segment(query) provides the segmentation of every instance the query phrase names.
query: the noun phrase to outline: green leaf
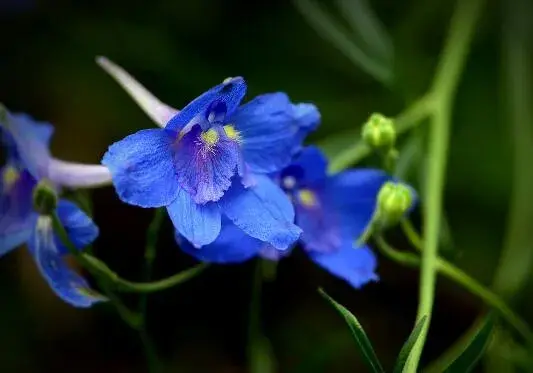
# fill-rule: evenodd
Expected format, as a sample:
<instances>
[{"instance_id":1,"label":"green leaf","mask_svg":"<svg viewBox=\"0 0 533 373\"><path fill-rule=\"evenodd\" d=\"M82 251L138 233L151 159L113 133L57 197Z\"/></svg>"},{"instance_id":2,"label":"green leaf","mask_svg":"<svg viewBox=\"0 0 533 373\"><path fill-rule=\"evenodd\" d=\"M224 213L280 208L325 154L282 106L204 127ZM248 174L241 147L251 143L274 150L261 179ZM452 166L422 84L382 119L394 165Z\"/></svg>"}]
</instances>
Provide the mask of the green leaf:
<instances>
[{"instance_id":1,"label":"green leaf","mask_svg":"<svg viewBox=\"0 0 533 373\"><path fill-rule=\"evenodd\" d=\"M398 358L394 368L394 373L402 373L406 362L410 353L412 349L419 337L427 321L427 317L425 314L418 322L415 326L406 342L404 344L398 356Z\"/></svg>"},{"instance_id":2,"label":"green leaf","mask_svg":"<svg viewBox=\"0 0 533 373\"><path fill-rule=\"evenodd\" d=\"M487 315L479 319L467 333L437 360L425 369L423 373L435 373L446 372L453 373L457 372L466 373L470 372L476 365L488 345L493 334L495 323L495 317L493 313L488 313Z\"/></svg>"},{"instance_id":3,"label":"green leaf","mask_svg":"<svg viewBox=\"0 0 533 373\"><path fill-rule=\"evenodd\" d=\"M384 371L363 328L355 316L344 307L331 298L330 296L321 289L319 289L319 293L342 315L349 326L351 330L352 334L358 345L365 361L371 372L378 373L384 373Z\"/></svg>"}]
</instances>

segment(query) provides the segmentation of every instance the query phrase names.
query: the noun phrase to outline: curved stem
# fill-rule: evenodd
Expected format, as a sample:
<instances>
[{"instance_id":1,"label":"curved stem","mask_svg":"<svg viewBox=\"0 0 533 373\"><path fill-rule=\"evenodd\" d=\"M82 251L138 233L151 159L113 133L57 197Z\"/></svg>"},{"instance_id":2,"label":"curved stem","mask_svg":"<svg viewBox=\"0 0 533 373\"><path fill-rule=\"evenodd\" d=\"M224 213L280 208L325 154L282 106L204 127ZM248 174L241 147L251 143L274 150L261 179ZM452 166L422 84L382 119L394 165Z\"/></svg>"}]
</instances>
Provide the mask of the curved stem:
<instances>
[{"instance_id":1,"label":"curved stem","mask_svg":"<svg viewBox=\"0 0 533 373\"><path fill-rule=\"evenodd\" d=\"M422 255L417 322L426 315L428 321L425 325L409 356L406 366L405 371L415 373L418 369L419 362L427 336L431 318L435 293L436 272L439 268L437 253L439 233L441 222L443 200L443 195L449 138L449 132L453 98L455 93L474 31L476 22L482 6L483 0L473 0L469 1L457 1L457 7L451 22L450 31L443 52L441 62L438 67L432 87L433 107L429 137L428 168L426 183L427 198L424 207L424 248Z\"/></svg>"},{"instance_id":2,"label":"curved stem","mask_svg":"<svg viewBox=\"0 0 533 373\"><path fill-rule=\"evenodd\" d=\"M123 304L119 297L112 292L107 281L103 278L97 278L98 282L104 293L116 310L119 315L125 323L137 331L142 326L142 320L141 315L131 310ZM85 267L86 261L83 256L83 255L72 243L68 237L68 235L56 212L51 215L52 219L54 230L59 237L61 241L72 255Z\"/></svg>"},{"instance_id":3,"label":"curved stem","mask_svg":"<svg viewBox=\"0 0 533 373\"><path fill-rule=\"evenodd\" d=\"M164 279L152 282L139 283L123 279L114 272L103 262L89 254L81 252L75 247L69 239L67 234L55 212L52 216L54 227L60 238L69 251L77 260L81 265L98 279L104 281L116 290L124 292L143 293L148 293L162 291L187 281L199 274L208 267L208 264L202 263Z\"/></svg>"},{"instance_id":4,"label":"curved stem","mask_svg":"<svg viewBox=\"0 0 533 373\"><path fill-rule=\"evenodd\" d=\"M436 271L451 280L459 284L473 294L481 299L488 305L495 309L507 323L511 326L529 343L533 342L533 333L528 324L517 315L499 296L457 267L441 258L437 258L436 263ZM376 241L381 252L388 257L393 260L407 266L416 268L420 266L421 262L420 258L416 254L398 251L388 244L383 237L377 235Z\"/></svg>"},{"instance_id":5,"label":"curved stem","mask_svg":"<svg viewBox=\"0 0 533 373\"><path fill-rule=\"evenodd\" d=\"M116 290L123 292L142 293L148 293L162 291L187 281L199 274L208 267L208 264L202 263L164 279L156 281L143 283L129 281L119 277L118 275L109 269L106 264L95 258L87 254L82 254L83 260L82 264L90 271L97 276L102 276L108 280Z\"/></svg>"},{"instance_id":6,"label":"curved stem","mask_svg":"<svg viewBox=\"0 0 533 373\"><path fill-rule=\"evenodd\" d=\"M400 223L401 226L404 233L407 237L410 242L417 250L421 251L423 246L423 242L422 239L414 227L409 219L405 218Z\"/></svg>"}]
</instances>

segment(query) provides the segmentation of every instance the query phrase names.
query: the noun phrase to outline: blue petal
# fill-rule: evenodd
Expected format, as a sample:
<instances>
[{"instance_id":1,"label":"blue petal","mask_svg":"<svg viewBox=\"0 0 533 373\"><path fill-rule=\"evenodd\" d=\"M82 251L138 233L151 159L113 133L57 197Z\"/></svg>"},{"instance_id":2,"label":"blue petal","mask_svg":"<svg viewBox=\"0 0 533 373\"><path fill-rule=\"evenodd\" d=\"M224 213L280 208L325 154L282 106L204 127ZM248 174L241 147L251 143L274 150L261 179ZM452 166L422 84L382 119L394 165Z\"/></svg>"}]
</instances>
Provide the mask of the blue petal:
<instances>
[{"instance_id":1,"label":"blue petal","mask_svg":"<svg viewBox=\"0 0 533 373\"><path fill-rule=\"evenodd\" d=\"M317 203L313 206L307 206L296 200L297 218L297 224L303 229L302 240L307 251L330 252L337 250L345 242L355 242L370 222L375 208L377 194L382 184L391 178L382 170L364 169L347 171L327 178L315 189L309 189L315 196ZM306 156L310 166L312 158ZM305 180L312 177L307 174Z\"/></svg>"},{"instance_id":2,"label":"blue petal","mask_svg":"<svg viewBox=\"0 0 533 373\"><path fill-rule=\"evenodd\" d=\"M308 252L311 259L332 274L346 281L355 288L359 288L369 282L379 280L375 272L377 264L375 256L368 247L354 248L351 242L347 242L337 251L330 253Z\"/></svg>"},{"instance_id":3,"label":"blue petal","mask_svg":"<svg viewBox=\"0 0 533 373\"><path fill-rule=\"evenodd\" d=\"M179 184L190 194L195 202L201 204L219 200L230 186L232 177L235 173L239 162L239 154L238 143L229 139L219 125L209 130L217 137L216 143L206 143L202 137L202 131L200 125L195 125L188 133L184 135L177 145L175 153L175 168Z\"/></svg>"},{"instance_id":4,"label":"blue petal","mask_svg":"<svg viewBox=\"0 0 533 373\"><path fill-rule=\"evenodd\" d=\"M256 182L255 186L245 189L240 182L234 180L232 187L228 190L220 202L224 213L233 223L247 234L264 242L270 243L277 249L284 250L291 246L300 236L301 230L294 223L294 209L289 199L277 185L267 177L262 175L253 175Z\"/></svg>"},{"instance_id":5,"label":"blue petal","mask_svg":"<svg viewBox=\"0 0 533 373\"><path fill-rule=\"evenodd\" d=\"M307 146L298 153L296 154L291 166L300 167L303 171L301 178L301 182L305 185L311 185L323 182L327 176L327 168L328 162L326 157L318 147L314 146Z\"/></svg>"},{"instance_id":6,"label":"blue petal","mask_svg":"<svg viewBox=\"0 0 533 373\"><path fill-rule=\"evenodd\" d=\"M357 239L371 220L375 208L377 195L382 185L387 181L391 179L389 175L383 171L375 169L360 169L356 170L350 170L334 175L328 179L326 192L331 202L331 208L335 210L338 215L344 234L348 234L355 239Z\"/></svg>"},{"instance_id":7,"label":"blue petal","mask_svg":"<svg viewBox=\"0 0 533 373\"><path fill-rule=\"evenodd\" d=\"M317 190L307 190L315 195L315 206L306 206L296 200L295 202L296 214L296 223L302 230L301 240L305 250L309 251L326 252L332 252L336 250L341 246L344 240L350 240L351 236L343 234L342 226L339 215L323 193Z\"/></svg>"},{"instance_id":8,"label":"blue petal","mask_svg":"<svg viewBox=\"0 0 533 373\"><path fill-rule=\"evenodd\" d=\"M10 178L15 176L17 180L11 180L8 186L5 179L7 176L3 173L8 172L17 172L15 168L8 166L0 170L0 256L8 252L28 240L35 223L36 215L33 210L32 198L33 188L36 182L29 172L25 170L17 174L11 174Z\"/></svg>"},{"instance_id":9,"label":"blue petal","mask_svg":"<svg viewBox=\"0 0 533 373\"><path fill-rule=\"evenodd\" d=\"M321 117L320 113L315 105L307 103L302 103L294 105L293 114L298 124L299 129L296 142L301 144L305 138L308 134L316 129L320 123Z\"/></svg>"},{"instance_id":10,"label":"blue petal","mask_svg":"<svg viewBox=\"0 0 533 373\"><path fill-rule=\"evenodd\" d=\"M62 299L73 306L87 308L98 302L104 301L107 299L92 290L83 278L67 266L60 254L55 245L56 240L53 233L51 217L41 216L37 223L32 237L29 242L29 246L38 268L41 273L53 291Z\"/></svg>"},{"instance_id":11,"label":"blue petal","mask_svg":"<svg viewBox=\"0 0 533 373\"><path fill-rule=\"evenodd\" d=\"M301 122L307 122L302 119L301 113L296 111L285 93L273 93L258 96L238 109L234 116L230 119L235 125L243 141L244 160L249 166L252 172L263 173L269 173L277 171L289 164L294 149L300 146L299 142L303 138L299 135L301 128Z\"/></svg>"},{"instance_id":12,"label":"blue petal","mask_svg":"<svg viewBox=\"0 0 533 373\"><path fill-rule=\"evenodd\" d=\"M179 188L173 162L172 144L175 140L162 129L150 129L137 132L110 146L102 160L102 164L109 168L113 178L113 182L120 199L124 202L142 207L159 207L169 205L176 198Z\"/></svg>"},{"instance_id":13,"label":"blue petal","mask_svg":"<svg viewBox=\"0 0 533 373\"><path fill-rule=\"evenodd\" d=\"M89 216L88 216L72 202L65 200L60 200L56 210L59 218L67 233L70 240L77 249L82 249L89 245L98 237L99 231L98 227L94 223ZM56 244L60 253L67 254L69 250L58 240Z\"/></svg>"},{"instance_id":14,"label":"blue petal","mask_svg":"<svg viewBox=\"0 0 533 373\"><path fill-rule=\"evenodd\" d=\"M221 232L217 239L212 243L204 246L200 248L196 248L176 232L176 240L182 250L201 261L206 262L223 264L228 263L238 263L243 262L257 255L261 249L265 244L261 241L247 235L233 224L228 218L223 218Z\"/></svg>"},{"instance_id":15,"label":"blue petal","mask_svg":"<svg viewBox=\"0 0 533 373\"><path fill-rule=\"evenodd\" d=\"M5 122L0 123L0 127L4 131L3 140L8 149L8 155L11 161L20 162L22 168L26 168L36 178L46 177L47 173L47 166L50 158L49 149L49 143L53 132L53 128L50 124L42 122L36 122L29 116L25 114L8 114Z\"/></svg>"},{"instance_id":16,"label":"blue petal","mask_svg":"<svg viewBox=\"0 0 533 373\"><path fill-rule=\"evenodd\" d=\"M188 124L192 125L191 121L198 121L198 124L206 119L205 117L195 118L200 115L210 115L206 113L212 102L217 101L224 104L225 108L225 115L230 116L240 104L246 92L246 83L242 77L234 77L236 78L227 79L222 83L212 88L198 97L187 105L182 110L169 120L165 128L174 132L181 132Z\"/></svg>"},{"instance_id":17,"label":"blue petal","mask_svg":"<svg viewBox=\"0 0 533 373\"><path fill-rule=\"evenodd\" d=\"M201 205L195 203L187 191L181 188L175 201L166 208L175 227L181 235L182 235L196 247L200 247L212 243L219 235L221 228L221 213L218 205L214 203L209 203Z\"/></svg>"}]
</instances>

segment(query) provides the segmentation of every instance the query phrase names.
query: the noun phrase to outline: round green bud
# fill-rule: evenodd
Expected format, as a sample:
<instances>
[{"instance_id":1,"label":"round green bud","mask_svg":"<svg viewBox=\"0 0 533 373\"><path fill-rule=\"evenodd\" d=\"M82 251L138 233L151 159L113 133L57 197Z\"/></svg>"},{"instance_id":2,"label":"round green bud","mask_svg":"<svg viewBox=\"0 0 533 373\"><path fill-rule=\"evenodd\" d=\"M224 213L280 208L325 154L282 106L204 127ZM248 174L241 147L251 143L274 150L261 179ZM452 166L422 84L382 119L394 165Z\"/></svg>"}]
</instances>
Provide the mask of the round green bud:
<instances>
[{"instance_id":1,"label":"round green bud","mask_svg":"<svg viewBox=\"0 0 533 373\"><path fill-rule=\"evenodd\" d=\"M410 208L413 202L413 196L412 191L406 184L389 181L382 186L377 197L377 217L380 222L386 225L396 224Z\"/></svg>"},{"instance_id":2,"label":"round green bud","mask_svg":"<svg viewBox=\"0 0 533 373\"><path fill-rule=\"evenodd\" d=\"M34 209L41 215L51 215L56 208L57 207L58 199L57 193L52 185L45 181L41 181L36 186L33 191L33 201Z\"/></svg>"},{"instance_id":3,"label":"round green bud","mask_svg":"<svg viewBox=\"0 0 533 373\"><path fill-rule=\"evenodd\" d=\"M373 113L363 126L362 131L362 138L366 143L372 147L381 149L384 148L391 148L394 146L396 139L396 131L393 119L388 118L383 115L378 113Z\"/></svg>"}]
</instances>

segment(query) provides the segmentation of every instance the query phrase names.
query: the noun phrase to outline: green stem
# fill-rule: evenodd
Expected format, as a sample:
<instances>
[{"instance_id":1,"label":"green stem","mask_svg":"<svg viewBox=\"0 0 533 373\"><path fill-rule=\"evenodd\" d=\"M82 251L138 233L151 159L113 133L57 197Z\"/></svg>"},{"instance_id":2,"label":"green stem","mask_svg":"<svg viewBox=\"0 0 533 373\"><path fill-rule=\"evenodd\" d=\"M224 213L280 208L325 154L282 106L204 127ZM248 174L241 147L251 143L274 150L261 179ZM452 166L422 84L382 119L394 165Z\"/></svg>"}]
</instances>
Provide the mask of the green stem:
<instances>
[{"instance_id":1,"label":"green stem","mask_svg":"<svg viewBox=\"0 0 533 373\"><path fill-rule=\"evenodd\" d=\"M404 233L407 237L410 242L417 250L421 251L423 246L423 242L422 239L414 227L409 219L405 218L400 223L401 226Z\"/></svg>"},{"instance_id":2,"label":"green stem","mask_svg":"<svg viewBox=\"0 0 533 373\"><path fill-rule=\"evenodd\" d=\"M488 305L496 310L507 323L511 326L529 343L533 342L533 333L527 323L520 318L499 296L470 276L452 264L440 258L436 258L436 271L445 277L459 284L468 291L482 300ZM413 253L399 251L390 246L383 237L377 235L376 241L381 252L388 257L393 260L407 266L416 268L420 266L421 262L419 256Z\"/></svg>"},{"instance_id":3,"label":"green stem","mask_svg":"<svg viewBox=\"0 0 533 373\"><path fill-rule=\"evenodd\" d=\"M117 274L110 270L108 266L96 258L86 254L82 254L83 261L80 263L94 275L105 278L113 287L115 289L122 292L143 293L150 293L165 290L187 281L193 278L205 270L209 265L205 263L202 263L164 279L156 281L143 283L134 282L120 278Z\"/></svg>"},{"instance_id":4,"label":"green stem","mask_svg":"<svg viewBox=\"0 0 533 373\"><path fill-rule=\"evenodd\" d=\"M96 278L105 282L109 287L122 292L147 293L162 291L187 281L191 279L199 274L208 267L208 264L202 263L191 268L178 273L167 278L152 282L140 283L129 281L121 278L104 263L91 255L80 251L72 245L64 228L55 213L53 217L54 228L69 251L85 269L89 271Z\"/></svg>"},{"instance_id":5,"label":"green stem","mask_svg":"<svg viewBox=\"0 0 533 373\"><path fill-rule=\"evenodd\" d=\"M161 208L155 210L155 213L152 221L147 231L146 245L144 258L145 258L143 278L144 283L151 280L153 269L153 264L155 260L159 231L165 216L165 210ZM139 331L140 337L143 345L149 372L157 372L160 364L157 355L156 349L152 342L147 330L147 315L148 293L143 293L140 295L139 306L139 312L143 320L142 327Z\"/></svg>"},{"instance_id":6,"label":"green stem","mask_svg":"<svg viewBox=\"0 0 533 373\"><path fill-rule=\"evenodd\" d=\"M443 52L441 61L438 67L432 87L433 111L431 115L431 125L429 134L428 171L426 177L427 198L424 207L424 249L422 255L417 322L423 317L427 315L427 321L409 356L406 366L405 371L416 373L427 336L432 314L435 291L436 274L438 269L438 262L437 251L442 212L442 204L449 138L449 132L453 98L455 93L474 31L476 22L482 6L483 0L474 0L466 1L458 0L455 12L451 22L450 31Z\"/></svg>"},{"instance_id":7,"label":"green stem","mask_svg":"<svg viewBox=\"0 0 533 373\"><path fill-rule=\"evenodd\" d=\"M106 279L107 278L97 277L98 282L104 293L116 310L119 315L125 323L134 329L138 330L142 324L142 318L140 314L132 311L122 303L119 297L112 292ZM52 218L53 226L54 230L62 242L68 250L84 268L87 268L88 262L85 257L72 243L68 237L68 235L56 212L51 216Z\"/></svg>"},{"instance_id":8,"label":"green stem","mask_svg":"<svg viewBox=\"0 0 533 373\"><path fill-rule=\"evenodd\" d=\"M423 97L414 102L412 105L396 117L395 120L397 134L403 133L418 125L418 123L428 116L431 109L431 103L432 101L429 96L423 96ZM345 149L332 159L329 166L329 171L333 173L341 171L360 161L367 156L372 153L372 148L368 146L365 142L359 141L355 146Z\"/></svg>"}]
</instances>

